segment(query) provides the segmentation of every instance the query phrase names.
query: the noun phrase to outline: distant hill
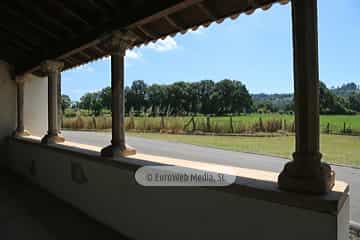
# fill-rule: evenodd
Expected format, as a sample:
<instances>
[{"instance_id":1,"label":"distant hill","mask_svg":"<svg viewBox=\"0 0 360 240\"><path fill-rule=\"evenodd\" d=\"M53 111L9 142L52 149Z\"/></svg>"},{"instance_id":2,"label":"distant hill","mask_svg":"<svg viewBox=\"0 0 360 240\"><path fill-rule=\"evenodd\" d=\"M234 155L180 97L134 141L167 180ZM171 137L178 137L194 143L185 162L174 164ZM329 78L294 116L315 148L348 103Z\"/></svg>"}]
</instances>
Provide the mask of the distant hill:
<instances>
[{"instance_id":1,"label":"distant hill","mask_svg":"<svg viewBox=\"0 0 360 240\"><path fill-rule=\"evenodd\" d=\"M352 83L347 83L335 88L331 88L330 91L336 95L339 96L344 97L348 97L354 94L355 93L360 92L360 86L355 84L356 83L350 82Z\"/></svg>"},{"instance_id":2,"label":"distant hill","mask_svg":"<svg viewBox=\"0 0 360 240\"><path fill-rule=\"evenodd\" d=\"M320 109L325 112L329 111L329 113L335 112L344 113L348 112L347 107L348 107L349 97L354 96L356 92L356 94L360 95L360 86L352 82L350 83L346 83L340 86L327 89L325 84L321 82L322 90L320 95L322 96L321 103L321 107L326 106L326 109ZM262 93L258 94L251 94L255 109L260 109L261 111L265 111L276 112L281 111L285 112L287 111L291 111L293 104L293 94L269 94ZM350 98L350 106L351 102L358 101ZM327 109L329 104L333 106Z\"/></svg>"}]
</instances>

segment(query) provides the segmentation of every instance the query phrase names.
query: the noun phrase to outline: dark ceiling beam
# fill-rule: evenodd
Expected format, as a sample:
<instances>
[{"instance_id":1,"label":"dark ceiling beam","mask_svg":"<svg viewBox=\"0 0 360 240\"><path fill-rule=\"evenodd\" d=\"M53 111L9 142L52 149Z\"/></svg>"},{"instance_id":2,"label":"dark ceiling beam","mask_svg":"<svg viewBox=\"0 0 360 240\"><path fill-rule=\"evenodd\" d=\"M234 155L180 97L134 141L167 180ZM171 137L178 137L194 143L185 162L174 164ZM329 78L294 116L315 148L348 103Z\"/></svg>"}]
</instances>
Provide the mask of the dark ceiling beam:
<instances>
[{"instance_id":1,"label":"dark ceiling beam","mask_svg":"<svg viewBox=\"0 0 360 240\"><path fill-rule=\"evenodd\" d=\"M80 51L79 54L84 57L90 60L92 57L83 51Z\"/></svg>"},{"instance_id":2,"label":"dark ceiling beam","mask_svg":"<svg viewBox=\"0 0 360 240\"><path fill-rule=\"evenodd\" d=\"M103 0L105 4L106 4L111 8L117 8L118 7L117 4L116 5L113 1L109 0Z\"/></svg>"},{"instance_id":3,"label":"dark ceiling beam","mask_svg":"<svg viewBox=\"0 0 360 240\"><path fill-rule=\"evenodd\" d=\"M75 35L75 33L73 29L69 27L64 24L59 20L56 18L52 17L51 12L50 14L42 9L42 8L38 6L37 1L33 2L34 1L19 1L21 2L20 4L25 7L26 10L27 8L27 12L31 13L35 16L38 16L48 22L62 29L62 30L67 32L68 34Z\"/></svg>"},{"instance_id":4,"label":"dark ceiling beam","mask_svg":"<svg viewBox=\"0 0 360 240\"><path fill-rule=\"evenodd\" d=\"M183 27L178 23L170 16L164 16L164 19L173 27L177 30L179 31L183 31L186 29Z\"/></svg>"},{"instance_id":5,"label":"dark ceiling beam","mask_svg":"<svg viewBox=\"0 0 360 240\"><path fill-rule=\"evenodd\" d=\"M202 3L198 3L197 6L201 11L202 12L212 21L218 20L217 19L217 17Z\"/></svg>"},{"instance_id":6,"label":"dark ceiling beam","mask_svg":"<svg viewBox=\"0 0 360 240\"><path fill-rule=\"evenodd\" d=\"M54 0L48 0L55 5L67 14L88 27L90 26L90 23L85 19L73 10L65 5L63 2L64 1Z\"/></svg>"},{"instance_id":7,"label":"dark ceiling beam","mask_svg":"<svg viewBox=\"0 0 360 240\"><path fill-rule=\"evenodd\" d=\"M145 1L142 6L138 7L137 11L130 11L127 9L120 8L116 15L112 17L112 19L108 21L100 23L92 28L94 29L78 36L70 36L66 37L61 41L54 42L50 49L48 49L42 54L35 55L30 61L23 63L21 68L17 70L17 74L22 74L28 72L32 72L39 68L39 64L46 59L60 59L69 56L89 47L91 47L100 43L114 30L127 28L131 26L134 27L142 22L146 22L154 18L159 19L163 17L165 13L173 13L176 11L176 7L181 8L188 6L193 2L200 2L200 0L187 0L183 1L179 0L170 0L166 1Z\"/></svg>"},{"instance_id":8,"label":"dark ceiling beam","mask_svg":"<svg viewBox=\"0 0 360 240\"><path fill-rule=\"evenodd\" d=\"M51 31L34 22L32 18L27 17L17 11L6 5L2 2L0 0L0 8L7 13L11 15L15 18L17 22L21 22L26 25L27 25L32 28L36 29L36 31L41 32L39 33L45 34L53 39L59 39L59 36ZM4 12L1 13L4 14Z\"/></svg>"},{"instance_id":9,"label":"dark ceiling beam","mask_svg":"<svg viewBox=\"0 0 360 240\"><path fill-rule=\"evenodd\" d=\"M149 38L151 39L155 39L156 37L155 35L147 30L142 26L137 26L138 29Z\"/></svg>"},{"instance_id":10,"label":"dark ceiling beam","mask_svg":"<svg viewBox=\"0 0 360 240\"><path fill-rule=\"evenodd\" d=\"M129 28L134 27L140 25L144 25L148 23L159 19L181 10L204 1L205 0L185 0L181 1L166 1L164 2L169 2L169 7L159 11L155 14L150 15L139 20L134 22L128 26ZM155 5L152 1L145 1L151 3ZM177 2L172 4L171 3L171 2Z\"/></svg>"},{"instance_id":11,"label":"dark ceiling beam","mask_svg":"<svg viewBox=\"0 0 360 240\"><path fill-rule=\"evenodd\" d=\"M98 3L94 0L85 0L86 2L94 8L103 13L108 13L108 10L105 8L99 3Z\"/></svg>"},{"instance_id":12,"label":"dark ceiling beam","mask_svg":"<svg viewBox=\"0 0 360 240\"><path fill-rule=\"evenodd\" d=\"M8 25L4 24L1 21L0 24L0 35L2 35L1 32L5 32L6 34L6 35L10 36L13 41L21 40L19 41L21 41L28 46L33 49L40 47L40 46L36 41L32 41L29 37L24 35L23 33L18 31L13 28L9 28Z\"/></svg>"},{"instance_id":13,"label":"dark ceiling beam","mask_svg":"<svg viewBox=\"0 0 360 240\"><path fill-rule=\"evenodd\" d=\"M105 55L106 53L104 50L99 47L95 45L92 47L92 48L100 54L98 55Z\"/></svg>"}]
</instances>

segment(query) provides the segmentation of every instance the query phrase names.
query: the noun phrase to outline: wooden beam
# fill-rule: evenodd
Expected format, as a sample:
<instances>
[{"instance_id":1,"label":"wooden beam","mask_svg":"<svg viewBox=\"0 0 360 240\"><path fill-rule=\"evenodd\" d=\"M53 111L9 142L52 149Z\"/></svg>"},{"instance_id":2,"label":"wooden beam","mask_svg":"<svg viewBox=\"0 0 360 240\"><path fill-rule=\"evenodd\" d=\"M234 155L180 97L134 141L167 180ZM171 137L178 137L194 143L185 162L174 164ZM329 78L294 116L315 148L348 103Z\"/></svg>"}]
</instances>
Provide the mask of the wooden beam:
<instances>
[{"instance_id":1,"label":"wooden beam","mask_svg":"<svg viewBox=\"0 0 360 240\"><path fill-rule=\"evenodd\" d=\"M145 1L143 5L135 12L129 12L129 9L120 9L115 16L113 16L111 20L99 23L98 25L94 26L93 30L89 31L78 36L72 36L64 37L62 41L53 42L51 49L47 49L46 53L36 55L29 61L25 63L19 68L17 70L17 74L22 74L34 71L39 68L39 64L46 59L58 59L66 57L87 48L98 44L105 38L115 30L120 29L127 28L130 26L136 27L141 22L145 22L154 18L158 19L163 17L166 13L175 11L177 7L181 8L195 1L199 2L200 0L183 1L179 0L170 0L166 1L162 1L157 4L151 1Z\"/></svg>"},{"instance_id":2,"label":"wooden beam","mask_svg":"<svg viewBox=\"0 0 360 240\"><path fill-rule=\"evenodd\" d=\"M201 2L196 5L201 11L202 12L212 21L216 21L217 19L217 18L205 5Z\"/></svg>"},{"instance_id":3,"label":"wooden beam","mask_svg":"<svg viewBox=\"0 0 360 240\"><path fill-rule=\"evenodd\" d=\"M72 9L64 5L63 1L53 0L48 0L52 3L58 7L68 15L74 18L88 27L90 26L90 23L85 19L77 13Z\"/></svg>"},{"instance_id":4,"label":"wooden beam","mask_svg":"<svg viewBox=\"0 0 360 240\"><path fill-rule=\"evenodd\" d=\"M26 25L27 25L32 28L41 33L45 34L53 39L59 39L59 36L51 31L51 30L45 28L38 24L33 21L33 18L26 17L26 16L13 9L5 4L3 3L5 2L0 1L0 7L2 10L2 14L8 13L9 14L16 18L17 22L21 22Z\"/></svg>"},{"instance_id":5,"label":"wooden beam","mask_svg":"<svg viewBox=\"0 0 360 240\"><path fill-rule=\"evenodd\" d=\"M173 27L177 30L179 31L183 31L186 29L178 24L180 23L178 23L170 16L164 16L164 19Z\"/></svg>"},{"instance_id":6,"label":"wooden beam","mask_svg":"<svg viewBox=\"0 0 360 240\"><path fill-rule=\"evenodd\" d=\"M17 39L21 41L25 44L26 44L33 49L35 49L42 45L40 45L35 41L31 41L31 39L30 39L21 32L18 31L12 28L9 28L8 25L4 24L1 21L0 23L0 31L4 32L4 35L6 35L10 36L13 41L17 41L15 40Z\"/></svg>"},{"instance_id":7,"label":"wooden beam","mask_svg":"<svg viewBox=\"0 0 360 240\"><path fill-rule=\"evenodd\" d=\"M137 26L138 29L148 37L151 39L156 39L156 36L151 33L147 30L145 29L141 26Z\"/></svg>"},{"instance_id":8,"label":"wooden beam","mask_svg":"<svg viewBox=\"0 0 360 240\"><path fill-rule=\"evenodd\" d=\"M25 7L28 10L26 11L33 14L31 15L38 16L48 22L60 28L69 34L74 35L76 35L75 34L74 30L62 23L59 19L52 17L52 15L47 12L44 11L36 2L32 2L21 0L19 0L21 5ZM14 0L16 1L18 0Z\"/></svg>"},{"instance_id":9,"label":"wooden beam","mask_svg":"<svg viewBox=\"0 0 360 240\"><path fill-rule=\"evenodd\" d=\"M84 57L88 59L91 59L92 57L83 51L80 51L79 54Z\"/></svg>"}]
</instances>

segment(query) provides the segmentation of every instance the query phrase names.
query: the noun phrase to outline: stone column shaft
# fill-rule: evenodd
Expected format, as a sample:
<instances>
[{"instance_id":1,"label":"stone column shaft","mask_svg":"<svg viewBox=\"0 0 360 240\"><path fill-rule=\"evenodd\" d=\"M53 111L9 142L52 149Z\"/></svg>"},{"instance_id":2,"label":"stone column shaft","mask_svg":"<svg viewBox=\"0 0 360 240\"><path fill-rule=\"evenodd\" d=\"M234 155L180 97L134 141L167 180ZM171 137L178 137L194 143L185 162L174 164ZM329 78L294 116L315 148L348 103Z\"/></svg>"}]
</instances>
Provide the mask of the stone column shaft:
<instances>
[{"instance_id":1,"label":"stone column shaft","mask_svg":"<svg viewBox=\"0 0 360 240\"><path fill-rule=\"evenodd\" d=\"M125 138L125 107L124 84L124 61L126 49L135 41L134 37L128 32L115 32L110 38L106 44L111 52L111 77L112 99L112 138L111 145L101 150L101 155L105 157L121 157L136 154L136 150L126 145Z\"/></svg>"},{"instance_id":2,"label":"stone column shaft","mask_svg":"<svg viewBox=\"0 0 360 240\"><path fill-rule=\"evenodd\" d=\"M30 135L28 131L25 130L24 123L24 81L23 77L19 77L16 79L17 91L17 128L14 134L14 136L26 136Z\"/></svg>"},{"instance_id":3,"label":"stone column shaft","mask_svg":"<svg viewBox=\"0 0 360 240\"><path fill-rule=\"evenodd\" d=\"M24 112L23 114L24 106L24 83L22 80L21 82L17 82L17 131L20 132L24 132Z\"/></svg>"},{"instance_id":4,"label":"stone column shaft","mask_svg":"<svg viewBox=\"0 0 360 240\"><path fill-rule=\"evenodd\" d=\"M63 69L63 63L54 61L45 61L42 66L43 70L48 74L48 132L46 136L42 139L42 143L49 144L59 143L65 141L63 137L59 134L58 107L58 83L62 67Z\"/></svg>"},{"instance_id":5,"label":"stone column shaft","mask_svg":"<svg viewBox=\"0 0 360 240\"><path fill-rule=\"evenodd\" d=\"M112 144L125 146L125 141L124 120L125 116L124 107L124 100L125 102L124 95L124 56L118 53L113 53L111 56L111 69L112 75L111 73L112 99L112 138Z\"/></svg>"},{"instance_id":6,"label":"stone column shaft","mask_svg":"<svg viewBox=\"0 0 360 240\"><path fill-rule=\"evenodd\" d=\"M294 87L296 142L296 150L293 156L294 160L286 165L279 177L279 186L281 189L300 192L317 193L325 193L331 190L334 184L334 174L331 170L330 166L321 162L322 155L319 150L319 137L320 133L319 122L319 75L318 52L317 7L317 0L292 0L293 45L294 67Z\"/></svg>"}]
</instances>

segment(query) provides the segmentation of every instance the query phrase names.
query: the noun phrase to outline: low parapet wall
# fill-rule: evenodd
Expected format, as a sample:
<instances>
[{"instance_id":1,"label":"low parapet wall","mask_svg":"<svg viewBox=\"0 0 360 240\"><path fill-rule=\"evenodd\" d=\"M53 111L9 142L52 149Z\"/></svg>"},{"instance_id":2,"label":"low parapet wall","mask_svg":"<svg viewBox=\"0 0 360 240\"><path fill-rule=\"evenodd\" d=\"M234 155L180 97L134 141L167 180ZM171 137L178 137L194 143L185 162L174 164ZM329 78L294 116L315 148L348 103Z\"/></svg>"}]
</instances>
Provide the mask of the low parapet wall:
<instances>
[{"instance_id":1,"label":"low parapet wall","mask_svg":"<svg viewBox=\"0 0 360 240\"><path fill-rule=\"evenodd\" d=\"M253 240L262 239L325 240L348 239L349 219L349 200L347 183L337 182L334 191L325 196L312 196L283 192L277 189L275 173L193 162L185 160L139 154L131 158L115 159L100 158L97 147L73 146L68 143L50 146L41 145L37 139L12 139L9 144L11 160L11 168L58 197L74 206L90 216L133 239L249 239ZM203 187L143 187L136 183L134 176L136 170L143 165L163 165L166 164L188 166L209 170L214 168L223 173L230 170L236 173L236 183L228 187L219 188Z\"/></svg>"}]
</instances>

